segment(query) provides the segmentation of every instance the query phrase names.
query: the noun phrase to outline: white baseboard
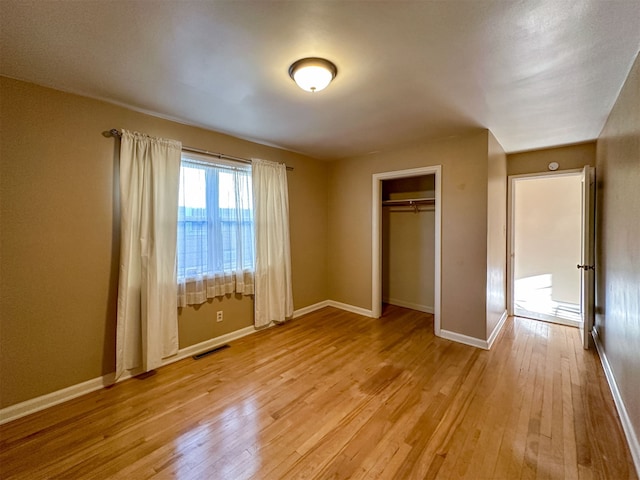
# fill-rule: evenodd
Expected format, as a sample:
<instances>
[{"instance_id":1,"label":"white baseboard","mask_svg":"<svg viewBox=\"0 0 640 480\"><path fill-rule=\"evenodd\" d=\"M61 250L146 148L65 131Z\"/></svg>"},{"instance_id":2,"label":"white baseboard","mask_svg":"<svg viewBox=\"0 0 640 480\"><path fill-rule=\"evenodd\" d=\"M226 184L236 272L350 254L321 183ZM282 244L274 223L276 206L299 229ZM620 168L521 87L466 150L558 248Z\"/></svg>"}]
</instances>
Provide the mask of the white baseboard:
<instances>
[{"instance_id":1,"label":"white baseboard","mask_svg":"<svg viewBox=\"0 0 640 480\"><path fill-rule=\"evenodd\" d=\"M471 346L487 350L489 349L488 341L480 339L472 337L455 332L442 329L440 331L440 337L453 341Z\"/></svg>"},{"instance_id":2,"label":"white baseboard","mask_svg":"<svg viewBox=\"0 0 640 480\"><path fill-rule=\"evenodd\" d=\"M490 346L488 341L441 329L439 337L483 349L488 350ZM326 302L323 302L324 306L330 306L354 313L373 318L373 314L371 310L367 310L362 308L330 300ZM497 327L494 330L496 336L506 320L507 316L507 312L505 311L502 316ZM495 336L491 341L495 341Z\"/></svg>"},{"instance_id":3,"label":"white baseboard","mask_svg":"<svg viewBox=\"0 0 640 480\"><path fill-rule=\"evenodd\" d=\"M257 331L254 326L249 326L202 342L183 348L174 356L163 360L162 366L164 366L194 355L213 349L234 340L238 339L256 332Z\"/></svg>"},{"instance_id":4,"label":"white baseboard","mask_svg":"<svg viewBox=\"0 0 640 480\"><path fill-rule=\"evenodd\" d=\"M319 302L315 304L304 307L294 311L293 316L294 319L313 312L323 308L329 306L329 300L324 300L326 301Z\"/></svg>"},{"instance_id":5,"label":"white baseboard","mask_svg":"<svg viewBox=\"0 0 640 480\"><path fill-rule=\"evenodd\" d=\"M0 425L22 417L42 410L100 389L107 385L101 376L48 394L44 395L4 408L0 410Z\"/></svg>"},{"instance_id":6,"label":"white baseboard","mask_svg":"<svg viewBox=\"0 0 640 480\"><path fill-rule=\"evenodd\" d=\"M383 302L393 305L411 309L422 312L427 313L433 314L434 310L433 306L428 306L414 303L392 298L384 299L383 298Z\"/></svg>"},{"instance_id":7,"label":"white baseboard","mask_svg":"<svg viewBox=\"0 0 640 480\"><path fill-rule=\"evenodd\" d=\"M640 478L640 443L638 436L630 419L625 405L619 390L612 370L607 357L596 327L592 327L592 336L601 361L602 366L613 397L626 438L635 466L637 476Z\"/></svg>"},{"instance_id":8,"label":"white baseboard","mask_svg":"<svg viewBox=\"0 0 640 480\"><path fill-rule=\"evenodd\" d=\"M331 300L326 301L326 306L330 306L356 314L373 318L372 310L368 310L363 308L354 306Z\"/></svg>"},{"instance_id":9,"label":"white baseboard","mask_svg":"<svg viewBox=\"0 0 640 480\"><path fill-rule=\"evenodd\" d=\"M500 320L487 340L480 339L475 337L472 337L455 332L442 329L440 331L440 337L460 343L487 350L491 349L497 337L504 325L508 317L506 309L501 316Z\"/></svg>"},{"instance_id":10,"label":"white baseboard","mask_svg":"<svg viewBox=\"0 0 640 480\"><path fill-rule=\"evenodd\" d=\"M502 315L498 323L494 329L491 333L487 341L487 349L491 349L498 335L502 329L508 317L507 311L505 310Z\"/></svg>"}]
</instances>

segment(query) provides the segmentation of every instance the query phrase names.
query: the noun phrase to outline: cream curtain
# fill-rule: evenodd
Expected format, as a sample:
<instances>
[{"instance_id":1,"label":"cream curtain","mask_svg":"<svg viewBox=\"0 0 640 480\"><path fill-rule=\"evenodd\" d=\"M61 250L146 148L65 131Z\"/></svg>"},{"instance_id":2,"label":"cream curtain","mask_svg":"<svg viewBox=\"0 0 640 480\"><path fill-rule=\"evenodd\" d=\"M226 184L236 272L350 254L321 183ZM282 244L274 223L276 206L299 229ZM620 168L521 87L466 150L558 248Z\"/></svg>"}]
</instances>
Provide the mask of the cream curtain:
<instances>
[{"instance_id":1,"label":"cream curtain","mask_svg":"<svg viewBox=\"0 0 640 480\"><path fill-rule=\"evenodd\" d=\"M176 354L178 349L177 312L177 284L175 264L176 248L178 191L181 151L181 142L156 138L123 130L121 141L120 160L121 224L121 251L116 340L116 380L125 372L137 374L159 367L163 358Z\"/></svg>"},{"instance_id":2,"label":"cream curtain","mask_svg":"<svg viewBox=\"0 0 640 480\"><path fill-rule=\"evenodd\" d=\"M255 316L254 321L256 328L264 327L273 322L280 323L293 316L293 303L291 273L288 190L285 165L263 160L254 159L252 172L253 184L256 254L255 277Z\"/></svg>"}]
</instances>

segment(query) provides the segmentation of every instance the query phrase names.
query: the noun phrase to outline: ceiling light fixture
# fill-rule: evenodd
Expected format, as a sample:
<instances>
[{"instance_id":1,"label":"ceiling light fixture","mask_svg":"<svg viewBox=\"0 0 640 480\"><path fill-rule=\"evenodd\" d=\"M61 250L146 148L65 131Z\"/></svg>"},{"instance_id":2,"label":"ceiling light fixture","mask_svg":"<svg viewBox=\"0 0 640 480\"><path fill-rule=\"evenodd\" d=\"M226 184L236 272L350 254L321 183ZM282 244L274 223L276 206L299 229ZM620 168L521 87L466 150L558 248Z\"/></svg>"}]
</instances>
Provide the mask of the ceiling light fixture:
<instances>
[{"instance_id":1,"label":"ceiling light fixture","mask_svg":"<svg viewBox=\"0 0 640 480\"><path fill-rule=\"evenodd\" d=\"M293 63L289 69L289 74L299 87L308 92L317 92L326 88L329 84L337 75L337 67L331 62L323 58L311 57L301 59Z\"/></svg>"}]
</instances>

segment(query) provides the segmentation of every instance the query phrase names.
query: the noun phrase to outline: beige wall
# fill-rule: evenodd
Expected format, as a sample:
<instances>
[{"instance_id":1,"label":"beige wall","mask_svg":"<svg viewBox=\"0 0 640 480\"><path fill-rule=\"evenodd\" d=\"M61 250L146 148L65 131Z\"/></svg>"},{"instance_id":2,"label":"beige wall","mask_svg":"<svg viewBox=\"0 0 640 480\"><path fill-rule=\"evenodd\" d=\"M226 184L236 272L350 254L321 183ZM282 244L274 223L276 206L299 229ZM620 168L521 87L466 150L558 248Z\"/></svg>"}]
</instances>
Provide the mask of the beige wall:
<instances>
[{"instance_id":1,"label":"beige wall","mask_svg":"<svg viewBox=\"0 0 640 480\"><path fill-rule=\"evenodd\" d=\"M596 327L637 440L640 436L640 222L640 58L637 57L631 71L597 142L596 186Z\"/></svg>"},{"instance_id":2,"label":"beige wall","mask_svg":"<svg viewBox=\"0 0 640 480\"><path fill-rule=\"evenodd\" d=\"M487 327L486 334L488 338L497 326L501 318L506 311L506 296L507 276L506 272L507 244L506 238L507 224L507 157L502 147L492 133L488 131L488 153L487 192L487 272L486 289L487 303L486 307Z\"/></svg>"},{"instance_id":3,"label":"beige wall","mask_svg":"<svg viewBox=\"0 0 640 480\"><path fill-rule=\"evenodd\" d=\"M557 162L559 166L558 170L582 169L586 165L595 166L596 142L588 142L579 144L561 147L551 148L519 153L509 154L507 157L507 175L515 175L545 172L549 171L548 166L550 162Z\"/></svg>"},{"instance_id":4,"label":"beige wall","mask_svg":"<svg viewBox=\"0 0 640 480\"><path fill-rule=\"evenodd\" d=\"M371 287L372 229L371 223L372 174L442 164L442 281L441 328L480 339L486 339L487 257L487 230L488 132L483 130L466 136L454 137L359 157L349 158L331 163L329 174L329 254L328 290L330 299L367 309L372 309Z\"/></svg>"},{"instance_id":5,"label":"beige wall","mask_svg":"<svg viewBox=\"0 0 640 480\"><path fill-rule=\"evenodd\" d=\"M383 238L382 242L383 258L382 266L383 270L382 295L383 301L413 309L432 312L434 306L435 214L433 207L421 207L421 212L415 213L409 209L391 208L384 208L382 213L383 217Z\"/></svg>"},{"instance_id":6,"label":"beige wall","mask_svg":"<svg viewBox=\"0 0 640 480\"><path fill-rule=\"evenodd\" d=\"M186 145L248 158L257 157L286 163L296 169L289 176L292 270L295 309L327 300L326 246L327 232L327 164L307 157L139 113L106 103L0 77L2 137L0 147L0 246L1 317L0 326L0 406L4 407L101 376L114 370L114 342L119 244L117 142L100 134L112 128L123 128L180 140ZM180 346L185 347L252 324L252 300L248 297L240 300L234 298L216 299L197 308L184 308L179 317ZM216 324L214 317L217 310L225 311L225 321Z\"/></svg>"}]
</instances>

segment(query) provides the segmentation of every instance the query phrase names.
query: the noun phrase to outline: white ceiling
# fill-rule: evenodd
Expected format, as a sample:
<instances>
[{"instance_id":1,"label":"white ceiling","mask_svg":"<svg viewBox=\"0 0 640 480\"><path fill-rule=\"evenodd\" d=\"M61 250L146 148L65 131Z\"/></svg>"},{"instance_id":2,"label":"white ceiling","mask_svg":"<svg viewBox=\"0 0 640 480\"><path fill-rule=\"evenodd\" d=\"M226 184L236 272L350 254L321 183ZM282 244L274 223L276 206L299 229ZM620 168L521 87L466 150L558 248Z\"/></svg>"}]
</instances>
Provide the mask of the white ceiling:
<instances>
[{"instance_id":1,"label":"white ceiling","mask_svg":"<svg viewBox=\"0 0 640 480\"><path fill-rule=\"evenodd\" d=\"M0 74L120 104L183 122L326 159L334 159L386 149L424 139L460 134L475 128L490 128L508 153L596 139L640 48L640 0L601 0L285 1L52 1L0 0ZM306 56L322 56L338 66L338 77L326 90L312 94L300 90L287 75L290 63Z\"/></svg>"}]
</instances>

